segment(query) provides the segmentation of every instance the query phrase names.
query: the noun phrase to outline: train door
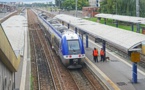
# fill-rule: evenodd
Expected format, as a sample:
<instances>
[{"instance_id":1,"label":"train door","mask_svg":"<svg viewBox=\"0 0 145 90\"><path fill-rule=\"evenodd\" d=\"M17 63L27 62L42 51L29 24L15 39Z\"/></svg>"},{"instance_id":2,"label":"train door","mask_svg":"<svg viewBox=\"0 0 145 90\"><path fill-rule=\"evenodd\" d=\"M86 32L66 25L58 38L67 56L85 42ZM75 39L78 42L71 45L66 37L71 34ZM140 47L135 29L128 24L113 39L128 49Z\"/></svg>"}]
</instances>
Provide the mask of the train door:
<instances>
[{"instance_id":1,"label":"train door","mask_svg":"<svg viewBox=\"0 0 145 90\"><path fill-rule=\"evenodd\" d=\"M54 48L54 34L51 34L51 42L50 40L52 47L53 50Z\"/></svg>"}]
</instances>

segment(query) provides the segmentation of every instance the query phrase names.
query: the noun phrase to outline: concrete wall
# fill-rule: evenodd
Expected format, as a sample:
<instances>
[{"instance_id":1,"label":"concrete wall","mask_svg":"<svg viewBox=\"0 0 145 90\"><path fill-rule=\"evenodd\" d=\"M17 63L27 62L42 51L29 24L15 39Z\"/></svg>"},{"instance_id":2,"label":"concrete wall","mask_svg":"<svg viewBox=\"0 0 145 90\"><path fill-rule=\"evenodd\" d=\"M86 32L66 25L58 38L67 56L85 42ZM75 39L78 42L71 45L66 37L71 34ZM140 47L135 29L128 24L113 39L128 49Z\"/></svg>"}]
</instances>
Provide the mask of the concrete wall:
<instances>
[{"instance_id":1,"label":"concrete wall","mask_svg":"<svg viewBox=\"0 0 145 90\"><path fill-rule=\"evenodd\" d=\"M100 7L100 2L103 0L89 0L90 7L96 7ZM97 6L97 5L98 5L99 6Z\"/></svg>"},{"instance_id":2,"label":"concrete wall","mask_svg":"<svg viewBox=\"0 0 145 90\"><path fill-rule=\"evenodd\" d=\"M83 7L83 10L82 11L84 16L93 17L95 17L93 16L97 14L97 9L99 8L95 7Z\"/></svg>"},{"instance_id":3,"label":"concrete wall","mask_svg":"<svg viewBox=\"0 0 145 90\"><path fill-rule=\"evenodd\" d=\"M17 71L20 61L20 56L18 57L16 56L8 39L2 27L1 26L0 24L0 35L1 33L0 38L0 58L3 63L8 67L10 71L15 72Z\"/></svg>"},{"instance_id":4,"label":"concrete wall","mask_svg":"<svg viewBox=\"0 0 145 90\"><path fill-rule=\"evenodd\" d=\"M14 87L14 73L10 72L6 66L5 68L5 66L1 61L0 59L0 90L12 90L12 87Z\"/></svg>"}]
</instances>

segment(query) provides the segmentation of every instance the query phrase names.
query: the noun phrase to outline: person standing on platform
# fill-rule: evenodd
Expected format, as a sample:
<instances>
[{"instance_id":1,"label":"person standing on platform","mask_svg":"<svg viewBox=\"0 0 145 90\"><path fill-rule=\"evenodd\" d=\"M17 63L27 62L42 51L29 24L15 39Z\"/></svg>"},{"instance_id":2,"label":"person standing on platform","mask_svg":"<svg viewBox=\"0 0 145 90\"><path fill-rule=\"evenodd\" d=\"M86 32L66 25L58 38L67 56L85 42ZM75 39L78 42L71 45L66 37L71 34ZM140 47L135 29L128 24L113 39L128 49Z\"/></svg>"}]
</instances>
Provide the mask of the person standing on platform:
<instances>
[{"instance_id":1,"label":"person standing on platform","mask_svg":"<svg viewBox=\"0 0 145 90\"><path fill-rule=\"evenodd\" d=\"M104 62L105 60L104 54L105 55L103 48L101 48L100 52L101 60L99 60Z\"/></svg>"},{"instance_id":2,"label":"person standing on platform","mask_svg":"<svg viewBox=\"0 0 145 90\"><path fill-rule=\"evenodd\" d=\"M95 48L94 47L93 53L93 57L95 62L98 62L98 50Z\"/></svg>"}]
</instances>

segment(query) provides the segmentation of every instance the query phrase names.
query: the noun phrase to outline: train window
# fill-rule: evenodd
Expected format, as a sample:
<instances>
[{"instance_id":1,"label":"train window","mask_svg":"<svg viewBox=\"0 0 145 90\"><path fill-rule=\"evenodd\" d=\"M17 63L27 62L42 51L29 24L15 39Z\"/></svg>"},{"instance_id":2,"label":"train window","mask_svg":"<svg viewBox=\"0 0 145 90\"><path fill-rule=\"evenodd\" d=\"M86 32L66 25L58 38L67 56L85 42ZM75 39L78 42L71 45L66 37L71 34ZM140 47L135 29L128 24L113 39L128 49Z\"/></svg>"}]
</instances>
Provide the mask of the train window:
<instances>
[{"instance_id":1,"label":"train window","mask_svg":"<svg viewBox=\"0 0 145 90\"><path fill-rule=\"evenodd\" d=\"M80 52L80 48L79 41L77 40L69 40L68 43L69 54L79 54Z\"/></svg>"},{"instance_id":2,"label":"train window","mask_svg":"<svg viewBox=\"0 0 145 90\"><path fill-rule=\"evenodd\" d=\"M1 74L0 76L0 90L3 88L1 88L2 86L2 80L1 82L2 78L1 80Z\"/></svg>"},{"instance_id":3,"label":"train window","mask_svg":"<svg viewBox=\"0 0 145 90\"><path fill-rule=\"evenodd\" d=\"M7 78L5 76L5 83L4 84L6 85L4 85L6 89L7 85Z\"/></svg>"},{"instance_id":4,"label":"train window","mask_svg":"<svg viewBox=\"0 0 145 90\"><path fill-rule=\"evenodd\" d=\"M6 76L5 79L3 81L3 90L5 90L6 86Z\"/></svg>"},{"instance_id":5,"label":"train window","mask_svg":"<svg viewBox=\"0 0 145 90\"><path fill-rule=\"evenodd\" d=\"M76 50L80 49L80 48L78 40L72 40L70 41L69 39L68 44L69 50Z\"/></svg>"},{"instance_id":6,"label":"train window","mask_svg":"<svg viewBox=\"0 0 145 90\"><path fill-rule=\"evenodd\" d=\"M59 46L59 43L56 37L54 37L54 40L57 46Z\"/></svg>"},{"instance_id":7,"label":"train window","mask_svg":"<svg viewBox=\"0 0 145 90\"><path fill-rule=\"evenodd\" d=\"M8 90L11 90L11 80L10 78L9 87L8 85Z\"/></svg>"},{"instance_id":8,"label":"train window","mask_svg":"<svg viewBox=\"0 0 145 90\"><path fill-rule=\"evenodd\" d=\"M14 90L15 86L13 85L15 85L13 81L12 88L12 90Z\"/></svg>"}]
</instances>

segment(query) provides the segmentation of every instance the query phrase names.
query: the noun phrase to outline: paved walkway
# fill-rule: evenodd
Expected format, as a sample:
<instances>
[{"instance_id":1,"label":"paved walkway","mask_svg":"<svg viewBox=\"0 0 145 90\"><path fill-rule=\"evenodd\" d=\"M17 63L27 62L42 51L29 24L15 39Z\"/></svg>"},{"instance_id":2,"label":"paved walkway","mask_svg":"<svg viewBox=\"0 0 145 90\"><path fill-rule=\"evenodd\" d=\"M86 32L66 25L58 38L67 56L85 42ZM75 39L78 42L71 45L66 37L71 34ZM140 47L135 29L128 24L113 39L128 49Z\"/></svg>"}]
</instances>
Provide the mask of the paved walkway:
<instances>
[{"instance_id":1,"label":"paved walkway","mask_svg":"<svg viewBox=\"0 0 145 90\"><path fill-rule=\"evenodd\" d=\"M101 47L102 46L100 46L95 43L91 41L89 41L89 46L90 44L89 48L86 48L86 54L87 58L99 68L109 79L113 82L122 90L145 90L145 72L140 70L139 68L138 70L138 82L137 84L133 84L132 81L132 66L131 62L124 59L118 56L114 53L107 50L107 54L106 55L110 57L110 60L109 61L101 62L96 63L93 61L92 52L94 47L98 48L99 52ZM100 56L99 59L100 61ZM140 68L142 67L138 67Z\"/></svg>"}]
</instances>

